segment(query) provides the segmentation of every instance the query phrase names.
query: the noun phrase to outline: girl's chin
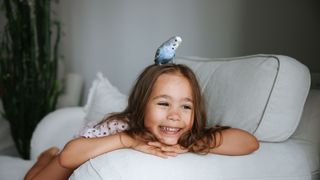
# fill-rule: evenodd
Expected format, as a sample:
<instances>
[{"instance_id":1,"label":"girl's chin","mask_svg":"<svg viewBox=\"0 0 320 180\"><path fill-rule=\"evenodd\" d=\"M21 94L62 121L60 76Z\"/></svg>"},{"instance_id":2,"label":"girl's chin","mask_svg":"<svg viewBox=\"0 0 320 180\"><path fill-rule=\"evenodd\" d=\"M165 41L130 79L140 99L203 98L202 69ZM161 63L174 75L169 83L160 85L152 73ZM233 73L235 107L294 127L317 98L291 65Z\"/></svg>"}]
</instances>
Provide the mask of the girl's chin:
<instances>
[{"instance_id":1,"label":"girl's chin","mask_svg":"<svg viewBox=\"0 0 320 180\"><path fill-rule=\"evenodd\" d=\"M163 139L159 140L160 142L166 145L176 145L178 142L178 140L174 139Z\"/></svg>"}]
</instances>

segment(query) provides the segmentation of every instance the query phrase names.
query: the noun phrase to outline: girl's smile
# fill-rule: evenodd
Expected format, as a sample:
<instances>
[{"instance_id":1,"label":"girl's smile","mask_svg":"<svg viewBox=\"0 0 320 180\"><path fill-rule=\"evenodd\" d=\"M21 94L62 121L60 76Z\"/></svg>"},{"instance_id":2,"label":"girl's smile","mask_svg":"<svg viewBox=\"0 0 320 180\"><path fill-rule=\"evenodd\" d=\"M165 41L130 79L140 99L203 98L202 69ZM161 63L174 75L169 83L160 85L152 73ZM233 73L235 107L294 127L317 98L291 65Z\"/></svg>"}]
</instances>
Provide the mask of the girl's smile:
<instances>
[{"instance_id":1,"label":"girl's smile","mask_svg":"<svg viewBox=\"0 0 320 180\"><path fill-rule=\"evenodd\" d=\"M155 135L158 140L162 143L169 145L175 145L178 141L182 134L190 130L193 124L194 115L192 94L192 90L188 79L183 76L179 73L174 73L170 74L161 74L155 83L151 94L147 104L145 113L144 122L145 126L151 133Z\"/></svg>"}]
</instances>

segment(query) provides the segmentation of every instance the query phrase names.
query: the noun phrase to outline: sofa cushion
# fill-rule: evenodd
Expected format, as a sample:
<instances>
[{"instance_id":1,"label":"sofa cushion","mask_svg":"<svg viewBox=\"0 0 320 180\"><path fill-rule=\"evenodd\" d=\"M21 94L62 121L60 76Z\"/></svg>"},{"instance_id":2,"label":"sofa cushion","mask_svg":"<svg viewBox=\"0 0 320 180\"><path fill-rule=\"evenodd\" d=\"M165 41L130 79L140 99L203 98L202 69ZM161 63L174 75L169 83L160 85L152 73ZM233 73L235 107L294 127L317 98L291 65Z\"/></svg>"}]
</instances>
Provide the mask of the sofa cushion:
<instances>
[{"instance_id":1,"label":"sofa cushion","mask_svg":"<svg viewBox=\"0 0 320 180\"><path fill-rule=\"evenodd\" d=\"M182 57L175 60L178 63L186 64L195 72L197 76L206 100L208 116L208 124L213 125L217 124L230 126L243 129L253 134L261 141L277 142L287 140L297 128L310 85L310 74L308 68L296 60L287 56L275 55L253 55L242 57L209 59L194 57Z\"/></svg>"},{"instance_id":2,"label":"sofa cushion","mask_svg":"<svg viewBox=\"0 0 320 180\"><path fill-rule=\"evenodd\" d=\"M34 160L23 160L23 159L19 157L5 156L0 155L0 179L3 180L23 180L25 175L35 162Z\"/></svg>"}]
</instances>

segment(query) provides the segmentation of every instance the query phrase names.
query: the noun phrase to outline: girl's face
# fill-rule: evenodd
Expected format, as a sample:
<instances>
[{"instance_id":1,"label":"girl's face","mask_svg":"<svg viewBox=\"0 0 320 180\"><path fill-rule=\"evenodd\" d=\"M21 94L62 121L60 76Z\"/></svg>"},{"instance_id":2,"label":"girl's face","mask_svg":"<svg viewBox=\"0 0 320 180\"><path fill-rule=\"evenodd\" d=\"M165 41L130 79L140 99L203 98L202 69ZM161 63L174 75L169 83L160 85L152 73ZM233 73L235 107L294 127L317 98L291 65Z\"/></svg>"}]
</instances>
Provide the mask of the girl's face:
<instances>
[{"instance_id":1,"label":"girl's face","mask_svg":"<svg viewBox=\"0 0 320 180\"><path fill-rule=\"evenodd\" d=\"M194 112L192 94L192 89L189 82L187 78L178 73L174 73L170 74L164 74L160 75L155 83L147 104L145 113L144 122L145 127L162 143L169 145L176 145L181 135L192 128L193 123L194 119Z\"/></svg>"}]
</instances>

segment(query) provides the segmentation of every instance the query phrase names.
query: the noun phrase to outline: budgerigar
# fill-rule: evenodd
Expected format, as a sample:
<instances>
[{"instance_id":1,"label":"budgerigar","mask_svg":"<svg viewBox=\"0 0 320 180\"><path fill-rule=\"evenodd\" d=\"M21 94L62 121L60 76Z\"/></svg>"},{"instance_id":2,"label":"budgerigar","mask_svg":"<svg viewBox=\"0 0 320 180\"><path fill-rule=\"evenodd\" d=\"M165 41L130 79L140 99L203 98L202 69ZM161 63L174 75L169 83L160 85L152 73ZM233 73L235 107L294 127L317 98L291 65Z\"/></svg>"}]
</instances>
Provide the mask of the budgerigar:
<instances>
[{"instance_id":1,"label":"budgerigar","mask_svg":"<svg viewBox=\"0 0 320 180\"><path fill-rule=\"evenodd\" d=\"M172 63L175 56L176 50L179 46L181 44L182 40L179 36L176 36L172 37L168 40L163 43L157 50L155 56L155 60L154 60L156 64L161 65L161 64L165 64L171 61Z\"/></svg>"}]
</instances>

